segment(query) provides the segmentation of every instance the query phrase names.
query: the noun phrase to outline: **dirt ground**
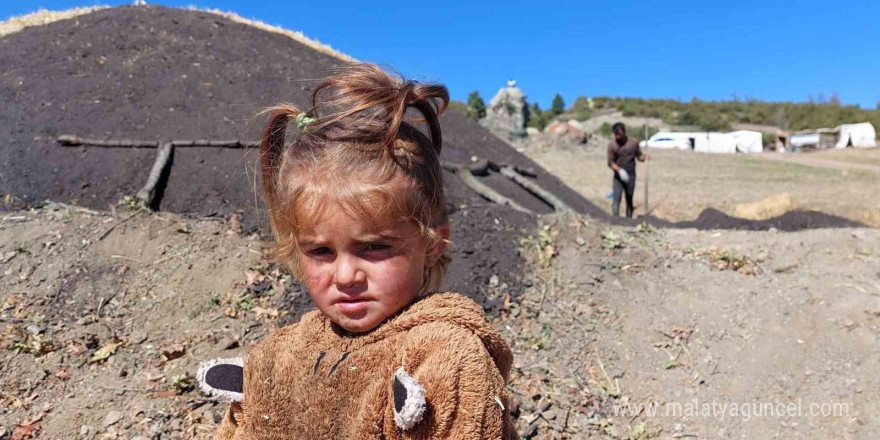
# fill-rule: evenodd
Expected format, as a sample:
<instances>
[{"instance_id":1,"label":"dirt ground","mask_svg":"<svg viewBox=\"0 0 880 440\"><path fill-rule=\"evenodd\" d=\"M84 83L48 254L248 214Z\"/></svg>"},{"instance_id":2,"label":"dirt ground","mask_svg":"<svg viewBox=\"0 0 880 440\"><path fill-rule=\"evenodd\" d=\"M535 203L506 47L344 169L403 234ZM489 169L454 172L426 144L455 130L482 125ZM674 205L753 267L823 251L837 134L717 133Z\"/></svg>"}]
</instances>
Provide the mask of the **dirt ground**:
<instances>
[{"instance_id":1,"label":"dirt ground","mask_svg":"<svg viewBox=\"0 0 880 440\"><path fill-rule=\"evenodd\" d=\"M790 233L611 227L581 216L547 216L518 246L530 263L521 275L527 288L523 296L506 299L512 288L504 274L467 291L504 304L490 314L515 351L515 365L511 385L517 401L518 428L525 438L866 438L878 429L880 354L876 340L880 318L880 275L877 271L880 232L873 229L814 230ZM209 438L224 407L194 392L192 378L199 360L242 354L260 337L296 319L310 307L306 293L286 273L263 260L264 244L255 237L240 236L234 223L136 211L98 212L51 203L40 209L7 213L0 220L0 316L3 352L0 438L156 439ZM845 417L738 417L621 415L622 403L686 404L693 401L794 403L847 404Z\"/></svg>"},{"instance_id":2,"label":"dirt ground","mask_svg":"<svg viewBox=\"0 0 880 440\"><path fill-rule=\"evenodd\" d=\"M295 321L312 306L305 291L282 268L265 261L265 244L254 234L244 236L239 219L193 218L120 205L108 213L51 202L42 208L4 213L0 220L0 345L4 348L0 357L0 439L46 438L53 439L82 438L208 438L221 408L192 392L197 361L246 352L252 342L278 327ZM447 286L456 286L497 315L503 297L491 291L503 288L517 302L528 271L518 253L519 243L505 237L521 235L524 230L490 206L461 206L451 221L452 229L488 228L482 237L463 239L453 231L453 261ZM25 436L26 430L40 428L36 437Z\"/></svg>"},{"instance_id":3,"label":"dirt ground","mask_svg":"<svg viewBox=\"0 0 880 440\"><path fill-rule=\"evenodd\" d=\"M737 204L758 201L773 194L789 193L798 209L817 211L842 217L875 227L880 227L880 209L873 190L880 181L880 149L862 150L849 148L841 151L796 154L726 155L698 154L688 151L649 150L653 160L646 166L642 164L638 169L636 197L636 215L644 215L644 182L649 181L649 208L654 216L674 222L693 220L706 208L714 208L732 216ZM611 175L606 166L605 141L597 140L585 148L526 148L525 153L543 167L553 172L566 183L595 204L610 210Z\"/></svg>"},{"instance_id":4,"label":"dirt ground","mask_svg":"<svg viewBox=\"0 0 880 440\"><path fill-rule=\"evenodd\" d=\"M580 218L543 218L556 255L543 270L536 266L537 287L526 294L517 315L525 313L530 319L502 318L515 347L517 388L530 408L553 402L548 412L519 419L525 433L531 420L542 438L698 438L867 439L880 428L878 380L880 353L877 342L880 331L880 231L873 229L814 230L789 233L609 227ZM797 408L787 413L789 403Z\"/></svg>"}]
</instances>

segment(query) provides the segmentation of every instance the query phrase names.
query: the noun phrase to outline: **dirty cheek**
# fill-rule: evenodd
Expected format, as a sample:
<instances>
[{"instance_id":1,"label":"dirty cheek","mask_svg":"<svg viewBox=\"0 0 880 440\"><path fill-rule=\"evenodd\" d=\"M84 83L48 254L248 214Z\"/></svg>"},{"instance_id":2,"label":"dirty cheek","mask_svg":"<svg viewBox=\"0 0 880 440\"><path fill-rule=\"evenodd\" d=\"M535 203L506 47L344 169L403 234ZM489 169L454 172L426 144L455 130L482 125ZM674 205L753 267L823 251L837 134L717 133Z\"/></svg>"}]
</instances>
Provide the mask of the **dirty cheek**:
<instances>
[{"instance_id":1,"label":"dirty cheek","mask_svg":"<svg viewBox=\"0 0 880 440\"><path fill-rule=\"evenodd\" d=\"M311 262L306 268L306 277L305 281L311 293L323 293L328 289L332 281L332 274L328 267L320 267Z\"/></svg>"}]
</instances>

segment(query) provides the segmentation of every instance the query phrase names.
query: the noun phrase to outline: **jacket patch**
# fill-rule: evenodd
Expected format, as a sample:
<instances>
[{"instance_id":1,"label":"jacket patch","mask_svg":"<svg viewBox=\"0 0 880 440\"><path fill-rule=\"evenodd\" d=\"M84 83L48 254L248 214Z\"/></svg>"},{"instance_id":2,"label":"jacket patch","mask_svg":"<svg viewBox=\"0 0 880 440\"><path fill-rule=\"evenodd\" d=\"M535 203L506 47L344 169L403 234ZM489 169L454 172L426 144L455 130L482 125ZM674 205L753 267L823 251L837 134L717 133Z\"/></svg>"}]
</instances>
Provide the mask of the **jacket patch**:
<instances>
[{"instance_id":1,"label":"jacket patch","mask_svg":"<svg viewBox=\"0 0 880 440\"><path fill-rule=\"evenodd\" d=\"M243 399L243 358L235 358L215 359L201 362L197 374L197 380L200 390L207 394L228 402L241 402Z\"/></svg>"},{"instance_id":2,"label":"jacket patch","mask_svg":"<svg viewBox=\"0 0 880 440\"><path fill-rule=\"evenodd\" d=\"M420 384L401 367L395 373L393 380L394 421L397 426L404 430L410 429L414 425L422 420L426 409L425 391L424 387Z\"/></svg>"}]
</instances>

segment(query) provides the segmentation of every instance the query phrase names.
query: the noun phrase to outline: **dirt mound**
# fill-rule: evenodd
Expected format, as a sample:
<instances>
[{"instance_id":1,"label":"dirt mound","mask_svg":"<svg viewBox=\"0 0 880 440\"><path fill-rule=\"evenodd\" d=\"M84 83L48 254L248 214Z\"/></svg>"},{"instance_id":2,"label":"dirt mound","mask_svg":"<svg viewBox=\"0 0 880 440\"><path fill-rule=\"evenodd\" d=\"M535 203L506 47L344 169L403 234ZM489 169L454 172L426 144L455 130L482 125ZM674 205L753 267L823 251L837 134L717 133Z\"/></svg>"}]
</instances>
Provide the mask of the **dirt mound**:
<instances>
[{"instance_id":1,"label":"dirt mound","mask_svg":"<svg viewBox=\"0 0 880 440\"><path fill-rule=\"evenodd\" d=\"M0 95L5 104L0 116L0 130L10 133L0 182L6 190L27 203L47 199L76 200L87 206L104 208L143 185L155 154L151 149L60 148L52 142L58 135L70 133L98 139L233 139L255 141L265 120L253 117L262 109L282 100L304 105L314 81L344 61L305 46L285 36L242 24L211 13L149 6L112 8L26 30L0 39L0 62L7 66ZM254 196L253 152L207 148L178 149L161 204L163 211L226 214L235 209L260 207ZM538 182L573 206L583 205L583 199L522 155L458 113L449 112L444 120L444 160L465 164L473 156L536 170ZM537 212L551 212L550 208L516 185L499 179L495 189ZM478 200L476 195L462 188L453 189L453 203Z\"/></svg>"},{"instance_id":2,"label":"dirt mound","mask_svg":"<svg viewBox=\"0 0 880 440\"><path fill-rule=\"evenodd\" d=\"M54 140L64 133L99 139L173 140L178 139L235 139L255 142L265 120L254 116L262 109L283 100L304 106L314 81L346 62L275 32L270 32L208 12L143 6L110 8L25 30L0 38L0 64L7 66L0 78L0 133L5 134L0 161L0 189L18 200L5 209L37 204L48 199L104 209L143 186L157 152L153 149L79 147L62 149ZM254 174L256 151L204 147L176 149L165 187L158 190L160 210L194 215L223 217L242 209L245 232L268 230ZM520 227L533 228L534 218L485 201L450 173L446 174L454 242L458 244L448 287L471 291L495 274L515 288L523 263L516 250ZM457 112L448 112L443 120L444 138L443 161L466 164L474 156L535 171L534 180L578 210L589 203L524 156ZM536 213L549 213L553 209L505 177L496 174L483 180L494 189Z\"/></svg>"},{"instance_id":3,"label":"dirt mound","mask_svg":"<svg viewBox=\"0 0 880 440\"><path fill-rule=\"evenodd\" d=\"M787 212L779 216L764 220L750 220L733 217L714 208L706 208L696 220L683 222L672 223L652 218L650 223L662 226L680 228L693 228L701 230L714 229L768 230L772 228L781 231L797 231L807 229L830 228L863 227L861 223L837 216L815 211L795 210Z\"/></svg>"}]
</instances>

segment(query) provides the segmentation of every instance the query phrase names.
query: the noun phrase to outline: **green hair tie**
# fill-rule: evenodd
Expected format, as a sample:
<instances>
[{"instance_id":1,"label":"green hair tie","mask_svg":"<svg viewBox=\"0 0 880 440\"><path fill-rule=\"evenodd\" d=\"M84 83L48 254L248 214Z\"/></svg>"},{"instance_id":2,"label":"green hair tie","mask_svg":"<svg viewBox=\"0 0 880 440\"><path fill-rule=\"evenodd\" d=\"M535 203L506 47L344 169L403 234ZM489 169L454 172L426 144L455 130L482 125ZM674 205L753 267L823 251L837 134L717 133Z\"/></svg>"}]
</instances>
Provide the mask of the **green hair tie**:
<instances>
[{"instance_id":1,"label":"green hair tie","mask_svg":"<svg viewBox=\"0 0 880 440\"><path fill-rule=\"evenodd\" d=\"M302 112L297 115L296 119L297 127L300 132L304 132L308 126L316 122L316 118L310 117L306 112Z\"/></svg>"}]
</instances>

